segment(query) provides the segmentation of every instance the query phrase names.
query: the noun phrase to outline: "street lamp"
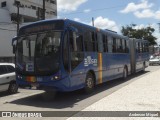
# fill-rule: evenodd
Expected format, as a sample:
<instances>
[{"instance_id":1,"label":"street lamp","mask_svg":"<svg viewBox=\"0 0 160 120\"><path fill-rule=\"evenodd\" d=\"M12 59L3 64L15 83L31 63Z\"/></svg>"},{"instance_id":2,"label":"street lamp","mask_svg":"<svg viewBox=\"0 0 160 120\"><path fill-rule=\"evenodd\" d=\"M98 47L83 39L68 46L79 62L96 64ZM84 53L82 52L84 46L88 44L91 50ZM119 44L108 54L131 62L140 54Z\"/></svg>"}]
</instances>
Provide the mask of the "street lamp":
<instances>
[{"instance_id":1,"label":"street lamp","mask_svg":"<svg viewBox=\"0 0 160 120\"><path fill-rule=\"evenodd\" d=\"M20 1L15 1L15 3L17 7L17 35L18 37L19 27L19 23L20 22L19 18L20 20L19 13Z\"/></svg>"}]
</instances>

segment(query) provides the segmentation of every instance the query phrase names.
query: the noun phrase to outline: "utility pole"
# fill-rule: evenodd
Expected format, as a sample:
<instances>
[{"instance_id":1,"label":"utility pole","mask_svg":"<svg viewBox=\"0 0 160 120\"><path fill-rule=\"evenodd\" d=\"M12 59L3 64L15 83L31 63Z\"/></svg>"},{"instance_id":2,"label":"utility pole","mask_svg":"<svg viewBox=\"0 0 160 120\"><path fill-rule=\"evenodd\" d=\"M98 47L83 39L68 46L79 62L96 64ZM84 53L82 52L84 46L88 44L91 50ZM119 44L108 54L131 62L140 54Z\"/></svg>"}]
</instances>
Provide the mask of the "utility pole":
<instances>
[{"instance_id":1,"label":"utility pole","mask_svg":"<svg viewBox=\"0 0 160 120\"><path fill-rule=\"evenodd\" d=\"M160 32L160 23L158 23L159 27L159 34Z\"/></svg>"},{"instance_id":2,"label":"utility pole","mask_svg":"<svg viewBox=\"0 0 160 120\"><path fill-rule=\"evenodd\" d=\"M19 27L20 21L19 18L20 20L19 9L20 5L20 1L15 1L15 3L17 7L17 35L18 37Z\"/></svg>"},{"instance_id":3,"label":"utility pole","mask_svg":"<svg viewBox=\"0 0 160 120\"><path fill-rule=\"evenodd\" d=\"M92 17L92 25L94 28L94 17Z\"/></svg>"},{"instance_id":4,"label":"utility pole","mask_svg":"<svg viewBox=\"0 0 160 120\"><path fill-rule=\"evenodd\" d=\"M45 20L45 0L43 0L43 20Z\"/></svg>"}]
</instances>

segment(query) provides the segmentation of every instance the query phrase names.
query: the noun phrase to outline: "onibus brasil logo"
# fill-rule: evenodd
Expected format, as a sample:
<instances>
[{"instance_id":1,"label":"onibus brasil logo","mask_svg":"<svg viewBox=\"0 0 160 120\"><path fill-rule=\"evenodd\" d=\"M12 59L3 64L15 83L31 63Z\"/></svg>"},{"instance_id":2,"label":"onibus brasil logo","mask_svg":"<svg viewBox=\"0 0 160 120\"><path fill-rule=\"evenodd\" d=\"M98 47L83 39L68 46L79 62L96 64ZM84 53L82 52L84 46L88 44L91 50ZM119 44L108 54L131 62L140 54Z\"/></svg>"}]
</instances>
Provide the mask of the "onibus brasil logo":
<instances>
[{"instance_id":1,"label":"onibus brasil logo","mask_svg":"<svg viewBox=\"0 0 160 120\"><path fill-rule=\"evenodd\" d=\"M84 59L84 66L89 66L90 65L97 66L97 59L92 59L92 57L90 56L86 56L88 57Z\"/></svg>"}]
</instances>

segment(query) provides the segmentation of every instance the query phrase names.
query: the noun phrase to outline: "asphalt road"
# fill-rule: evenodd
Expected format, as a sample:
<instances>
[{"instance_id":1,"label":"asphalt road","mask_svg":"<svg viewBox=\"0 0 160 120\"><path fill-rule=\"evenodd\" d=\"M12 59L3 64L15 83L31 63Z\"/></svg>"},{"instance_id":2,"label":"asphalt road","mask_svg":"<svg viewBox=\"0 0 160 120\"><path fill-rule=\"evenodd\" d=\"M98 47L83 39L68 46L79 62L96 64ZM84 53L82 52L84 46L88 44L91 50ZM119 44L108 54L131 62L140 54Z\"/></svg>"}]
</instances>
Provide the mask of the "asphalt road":
<instances>
[{"instance_id":1,"label":"asphalt road","mask_svg":"<svg viewBox=\"0 0 160 120\"><path fill-rule=\"evenodd\" d=\"M127 80L118 79L111 81L105 83L101 85L98 85L93 93L88 95L85 94L81 91L77 91L66 93L57 93L57 94L54 100L47 100L47 101L43 99L43 92L44 91L19 89L19 93L13 95L9 95L5 92L0 93L0 111L80 111L94 103L109 95L127 85L139 79L140 78L157 70L160 69L160 66L149 66L144 73L138 73L134 75L130 76L129 76ZM67 119L65 118L60 118L63 119Z\"/></svg>"}]
</instances>

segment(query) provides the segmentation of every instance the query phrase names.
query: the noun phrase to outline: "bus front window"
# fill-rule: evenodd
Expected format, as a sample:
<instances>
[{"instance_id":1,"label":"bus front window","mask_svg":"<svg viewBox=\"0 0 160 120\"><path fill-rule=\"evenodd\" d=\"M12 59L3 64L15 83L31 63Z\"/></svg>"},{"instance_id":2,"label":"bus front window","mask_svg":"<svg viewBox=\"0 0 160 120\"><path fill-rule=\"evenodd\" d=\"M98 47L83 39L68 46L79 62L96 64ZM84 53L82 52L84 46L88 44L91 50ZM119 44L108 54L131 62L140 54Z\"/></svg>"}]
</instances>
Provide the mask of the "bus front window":
<instances>
[{"instance_id":1,"label":"bus front window","mask_svg":"<svg viewBox=\"0 0 160 120\"><path fill-rule=\"evenodd\" d=\"M17 48L17 52L16 56L17 56L16 62L18 66L18 68L22 71L27 71L29 70L27 65L33 65L29 67L31 68L30 71L34 72L34 57L35 49L36 35L31 35L29 36L21 37L18 39Z\"/></svg>"},{"instance_id":2,"label":"bus front window","mask_svg":"<svg viewBox=\"0 0 160 120\"><path fill-rule=\"evenodd\" d=\"M21 36L18 40L16 56L16 62L18 70L20 73L25 74L26 72L30 74L49 75L50 73L50 75L58 71L59 69L59 64L60 48L61 36L61 32L59 32L51 31L53 32L39 33L35 35L31 35L22 37Z\"/></svg>"},{"instance_id":3,"label":"bus front window","mask_svg":"<svg viewBox=\"0 0 160 120\"><path fill-rule=\"evenodd\" d=\"M62 32L50 32L46 33L38 34L37 39L35 55L36 59L36 71L39 73L45 74L50 73L57 72L59 68L59 63L60 49L61 33Z\"/></svg>"}]
</instances>

